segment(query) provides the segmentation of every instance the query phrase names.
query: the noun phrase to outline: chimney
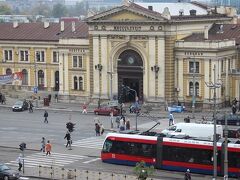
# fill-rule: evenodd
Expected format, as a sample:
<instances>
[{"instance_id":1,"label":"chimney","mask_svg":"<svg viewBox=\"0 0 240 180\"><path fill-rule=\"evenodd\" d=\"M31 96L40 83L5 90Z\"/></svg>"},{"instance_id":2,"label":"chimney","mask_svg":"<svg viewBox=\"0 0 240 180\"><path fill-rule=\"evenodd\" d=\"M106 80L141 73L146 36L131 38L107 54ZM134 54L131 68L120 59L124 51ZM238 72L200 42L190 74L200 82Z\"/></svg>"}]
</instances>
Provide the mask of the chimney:
<instances>
[{"instance_id":1,"label":"chimney","mask_svg":"<svg viewBox=\"0 0 240 180\"><path fill-rule=\"evenodd\" d=\"M72 32L75 32L75 21L72 21Z\"/></svg>"},{"instance_id":2,"label":"chimney","mask_svg":"<svg viewBox=\"0 0 240 180\"><path fill-rule=\"evenodd\" d=\"M153 11L153 6L148 6L148 9L152 11Z\"/></svg>"},{"instance_id":3,"label":"chimney","mask_svg":"<svg viewBox=\"0 0 240 180\"><path fill-rule=\"evenodd\" d=\"M64 21L61 21L61 32L65 31L64 30Z\"/></svg>"},{"instance_id":4,"label":"chimney","mask_svg":"<svg viewBox=\"0 0 240 180\"><path fill-rule=\"evenodd\" d=\"M208 26L205 26L204 29L204 39L207 40L208 40Z\"/></svg>"},{"instance_id":5,"label":"chimney","mask_svg":"<svg viewBox=\"0 0 240 180\"><path fill-rule=\"evenodd\" d=\"M17 28L18 27L18 23L19 22L15 21L13 23L13 28Z\"/></svg>"},{"instance_id":6,"label":"chimney","mask_svg":"<svg viewBox=\"0 0 240 180\"><path fill-rule=\"evenodd\" d=\"M45 29L49 27L50 23L48 22L44 22L44 27Z\"/></svg>"}]
</instances>

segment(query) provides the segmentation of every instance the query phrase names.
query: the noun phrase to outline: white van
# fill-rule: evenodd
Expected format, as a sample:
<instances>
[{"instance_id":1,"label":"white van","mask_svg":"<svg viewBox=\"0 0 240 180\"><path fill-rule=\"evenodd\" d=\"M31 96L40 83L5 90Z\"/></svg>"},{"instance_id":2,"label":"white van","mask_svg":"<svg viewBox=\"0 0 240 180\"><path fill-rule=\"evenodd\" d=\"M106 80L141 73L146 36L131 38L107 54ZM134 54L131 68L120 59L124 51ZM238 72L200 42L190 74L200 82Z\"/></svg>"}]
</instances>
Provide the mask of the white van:
<instances>
[{"instance_id":1,"label":"white van","mask_svg":"<svg viewBox=\"0 0 240 180\"><path fill-rule=\"evenodd\" d=\"M208 138L209 140L213 140L214 128L214 124L207 124L189 123L178 123L174 125L173 125L166 129L162 131L163 134L168 135L187 135L193 137L199 137ZM223 130L222 125L216 125L216 134L217 134L221 137L223 137Z\"/></svg>"}]
</instances>

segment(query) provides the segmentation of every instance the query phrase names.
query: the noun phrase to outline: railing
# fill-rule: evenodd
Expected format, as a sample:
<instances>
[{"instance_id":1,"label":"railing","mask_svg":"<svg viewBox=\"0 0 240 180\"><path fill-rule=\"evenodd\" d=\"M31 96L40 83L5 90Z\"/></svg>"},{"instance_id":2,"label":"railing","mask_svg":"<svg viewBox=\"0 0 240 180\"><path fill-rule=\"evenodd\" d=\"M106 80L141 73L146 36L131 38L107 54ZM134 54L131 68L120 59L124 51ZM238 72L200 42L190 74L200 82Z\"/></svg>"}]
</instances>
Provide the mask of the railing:
<instances>
[{"instance_id":1,"label":"railing","mask_svg":"<svg viewBox=\"0 0 240 180\"><path fill-rule=\"evenodd\" d=\"M31 168L26 168L24 176L33 177L37 177L47 179L66 179L81 180L85 179L102 180L136 180L138 179L136 175L120 174L108 172L103 172L87 170L69 169L63 167L55 166L48 167L44 166L37 166L39 167ZM156 180L158 179L151 178L147 178L147 180Z\"/></svg>"}]
</instances>

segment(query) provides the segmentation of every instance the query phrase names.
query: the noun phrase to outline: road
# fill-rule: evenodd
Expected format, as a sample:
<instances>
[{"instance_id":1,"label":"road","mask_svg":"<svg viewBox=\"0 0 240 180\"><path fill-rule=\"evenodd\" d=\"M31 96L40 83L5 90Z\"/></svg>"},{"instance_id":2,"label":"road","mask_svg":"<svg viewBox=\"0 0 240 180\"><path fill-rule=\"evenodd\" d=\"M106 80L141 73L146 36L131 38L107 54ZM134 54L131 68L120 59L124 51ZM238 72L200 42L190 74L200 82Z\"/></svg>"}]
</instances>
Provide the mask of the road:
<instances>
[{"instance_id":1,"label":"road","mask_svg":"<svg viewBox=\"0 0 240 180\"><path fill-rule=\"evenodd\" d=\"M83 115L77 112L68 112L57 110L53 111L49 111L49 124L44 124L43 110L37 110L30 114L28 111L20 112L12 112L11 109L5 108L0 108L0 138L0 162L3 162L16 169L16 158L21 151L18 149L21 142L25 142L27 145L27 149L24 153L25 157L25 167L35 167L39 165L49 166L54 165L60 166L66 168L91 169L96 171L115 172L126 174L133 174L133 169L126 166L115 165L102 163L100 159L100 152L104 136L96 137L94 130L94 122L97 117L107 130L111 127L109 117L103 116L98 116L91 114ZM70 119L72 123L76 123L75 130L72 134L73 142L72 151L65 147L66 140L63 139L66 132L66 124ZM51 157L47 158L39 151L41 146L41 138L44 137L52 143L53 147L53 153ZM164 179L182 179L184 173L156 170L155 175ZM148 129L156 123L151 119L144 117L138 117L138 129ZM160 129L165 129L168 125L168 121L162 117L159 121L161 122ZM210 178L210 176L197 175L193 175L194 179ZM135 116L129 116L132 125L135 124ZM177 122L182 120L176 119Z\"/></svg>"}]
</instances>

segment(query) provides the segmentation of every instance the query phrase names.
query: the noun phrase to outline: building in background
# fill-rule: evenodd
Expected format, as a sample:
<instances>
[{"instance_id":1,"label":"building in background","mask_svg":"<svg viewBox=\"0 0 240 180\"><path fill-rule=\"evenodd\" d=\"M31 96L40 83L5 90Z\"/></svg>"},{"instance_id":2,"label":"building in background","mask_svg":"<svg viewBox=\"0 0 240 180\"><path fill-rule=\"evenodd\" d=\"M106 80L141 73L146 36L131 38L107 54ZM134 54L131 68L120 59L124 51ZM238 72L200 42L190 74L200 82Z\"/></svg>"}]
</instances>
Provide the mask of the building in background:
<instances>
[{"instance_id":1,"label":"building in background","mask_svg":"<svg viewBox=\"0 0 240 180\"><path fill-rule=\"evenodd\" d=\"M233 97L238 97L240 86L240 76L238 69L240 69L239 60L238 39L236 13L235 8L225 7L212 8L194 3L173 6L169 3L169 7L159 8L151 3L142 5L125 1L123 5L115 7L87 18L84 22L78 21L54 23L31 23L27 24L9 23L0 24L0 73L5 74L22 71L25 77L19 88L31 91L36 85L40 92L50 92L55 91L59 93L61 99L84 101L92 102L98 100L106 101L116 99L127 102L139 100L145 103L162 105L166 103L171 104L179 102L183 103L187 106L191 106L193 94L199 108L211 106L212 91L206 87L205 82L214 82L214 71L218 80L221 80L222 87L217 90L217 103L221 105L229 103ZM132 93L124 94L126 87L132 89ZM163 7L167 3L161 3ZM216 67L215 72L212 67Z\"/></svg>"}]
</instances>

